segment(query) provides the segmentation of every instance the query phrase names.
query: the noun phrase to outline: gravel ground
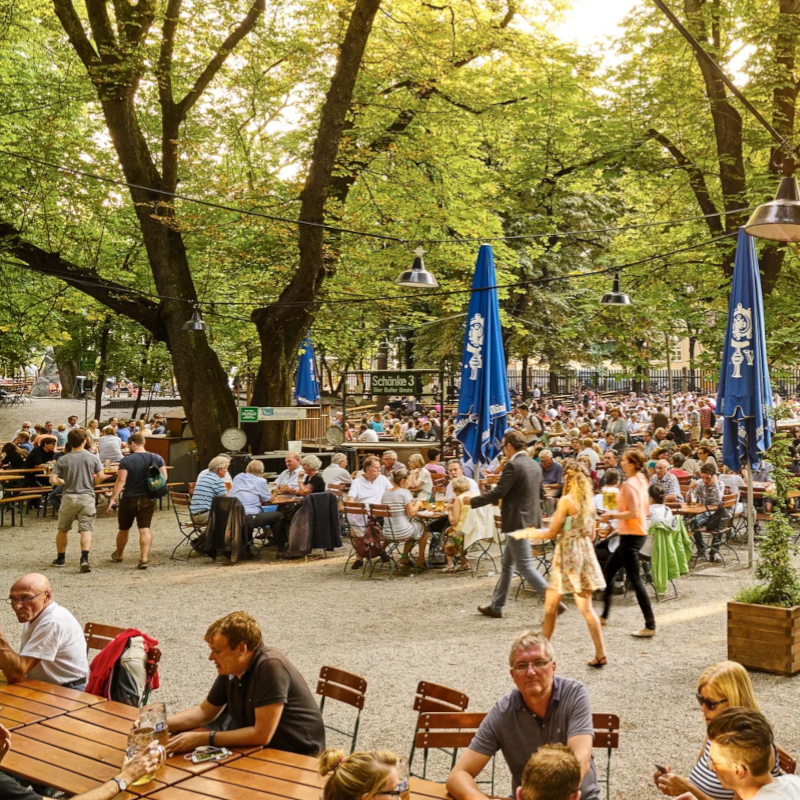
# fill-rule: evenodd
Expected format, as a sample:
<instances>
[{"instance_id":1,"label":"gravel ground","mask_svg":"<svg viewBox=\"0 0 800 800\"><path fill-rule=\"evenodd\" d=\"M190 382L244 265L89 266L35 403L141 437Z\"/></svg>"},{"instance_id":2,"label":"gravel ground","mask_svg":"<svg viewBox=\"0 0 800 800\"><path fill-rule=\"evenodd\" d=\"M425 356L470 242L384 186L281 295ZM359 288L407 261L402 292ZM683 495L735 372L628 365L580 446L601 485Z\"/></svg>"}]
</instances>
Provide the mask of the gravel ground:
<instances>
[{"instance_id":1,"label":"gravel ground","mask_svg":"<svg viewBox=\"0 0 800 800\"><path fill-rule=\"evenodd\" d=\"M483 711L512 686L507 667L508 643L520 630L541 625L542 607L532 595L508 603L503 620L484 619L475 609L490 598L495 578L431 574L394 580L364 581L342 573L345 555L294 562L247 562L233 566L194 557L187 563L168 558L178 538L173 510L156 513L151 568L145 572L135 570L137 549L130 546L123 565L110 563L116 528L102 506L96 532L91 575L77 572L77 534L71 537L66 570L53 569L55 522L28 515L24 528L3 527L0 539L0 584L8 586L21 574L39 570L50 576L56 600L72 610L82 624L89 620L142 629L160 640L162 687L155 696L175 710L201 700L215 677L202 636L210 621L233 610L244 609L260 619L267 643L283 648L312 686L324 663L365 675L369 683L359 743L363 747L386 747L405 755L410 747L415 717L411 709L417 681L424 679L456 687L470 695L470 710ZM655 606L659 635L653 640L634 640L628 633L642 626L642 618L633 598L618 598L605 634L610 665L598 672L585 666L593 651L586 626L571 601L554 635L559 674L583 680L591 690L593 710L618 713L623 723L619 751L612 759L612 796L625 798L658 797L650 779L656 763L668 763L687 776L703 742L703 720L694 698L696 680L703 668L726 657L726 601L749 579L745 569L707 568L678 581L679 598ZM782 745L794 755L800 754L800 716L793 712L799 680L752 673L756 694ZM24 418L65 420L75 401L44 401L23 411L0 409L3 432ZM18 642L17 622L6 605L0 619L14 645ZM510 786L500 757L496 792L502 795ZM598 769L605 770L605 754L598 752Z\"/></svg>"}]
</instances>

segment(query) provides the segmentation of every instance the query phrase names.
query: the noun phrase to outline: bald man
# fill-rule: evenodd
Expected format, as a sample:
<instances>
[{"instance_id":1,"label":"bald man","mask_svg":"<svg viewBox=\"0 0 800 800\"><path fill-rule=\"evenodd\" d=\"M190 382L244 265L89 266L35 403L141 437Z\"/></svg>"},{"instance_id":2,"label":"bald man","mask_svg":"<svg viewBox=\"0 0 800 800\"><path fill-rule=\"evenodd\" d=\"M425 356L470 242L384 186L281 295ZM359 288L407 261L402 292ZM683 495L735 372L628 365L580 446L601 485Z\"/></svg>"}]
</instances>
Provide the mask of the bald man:
<instances>
[{"instance_id":1,"label":"bald man","mask_svg":"<svg viewBox=\"0 0 800 800\"><path fill-rule=\"evenodd\" d=\"M9 595L9 601L18 621L22 626L20 652L16 653L9 644L4 632L0 626L0 667L10 683L20 682L28 677L80 690L85 689L89 671L85 639L80 624L70 612L53 601L50 583L44 575L33 573L20 578L12 586Z\"/></svg>"}]
</instances>

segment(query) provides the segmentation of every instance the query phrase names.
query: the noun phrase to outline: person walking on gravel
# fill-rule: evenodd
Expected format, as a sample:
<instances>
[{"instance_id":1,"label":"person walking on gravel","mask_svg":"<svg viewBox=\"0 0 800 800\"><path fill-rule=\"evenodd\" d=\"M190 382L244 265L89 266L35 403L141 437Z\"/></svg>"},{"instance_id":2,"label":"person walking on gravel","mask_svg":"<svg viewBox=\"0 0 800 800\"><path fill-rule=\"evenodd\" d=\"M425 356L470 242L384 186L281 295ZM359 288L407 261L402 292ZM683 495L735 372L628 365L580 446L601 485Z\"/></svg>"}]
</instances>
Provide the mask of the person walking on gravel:
<instances>
[{"instance_id":1,"label":"person walking on gravel","mask_svg":"<svg viewBox=\"0 0 800 800\"><path fill-rule=\"evenodd\" d=\"M145 438L143 434L137 433L130 436L128 442L131 453L120 462L117 479L108 505L107 514L113 514L116 501L120 493L125 491L119 503L119 529L116 542L116 548L110 558L116 563L122 562L124 551L128 541L130 529L135 521L139 530L140 554L138 569L147 569L152 539L151 523L155 508L153 498L150 494L147 482L149 467L154 466L159 468L163 477L167 478L166 466L162 456L145 451Z\"/></svg>"},{"instance_id":2,"label":"person walking on gravel","mask_svg":"<svg viewBox=\"0 0 800 800\"><path fill-rule=\"evenodd\" d=\"M57 549L57 558L52 562L55 567L64 567L68 535L74 521L77 520L80 534L80 573L91 573L89 559L96 516L95 486L104 479L103 465L98 456L86 450L87 434L82 428L69 431L67 442L70 451L59 459L54 466L50 481L51 485L64 487L58 518Z\"/></svg>"}]
</instances>

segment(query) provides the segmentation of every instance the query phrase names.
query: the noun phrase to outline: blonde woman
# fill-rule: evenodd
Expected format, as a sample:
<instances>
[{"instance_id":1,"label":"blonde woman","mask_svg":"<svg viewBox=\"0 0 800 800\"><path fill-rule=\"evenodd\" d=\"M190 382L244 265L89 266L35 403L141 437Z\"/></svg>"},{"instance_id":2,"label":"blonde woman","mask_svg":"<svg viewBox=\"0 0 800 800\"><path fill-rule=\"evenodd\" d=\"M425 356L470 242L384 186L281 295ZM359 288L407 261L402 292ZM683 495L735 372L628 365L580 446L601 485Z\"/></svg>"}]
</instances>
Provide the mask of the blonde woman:
<instances>
[{"instance_id":1,"label":"blonde woman","mask_svg":"<svg viewBox=\"0 0 800 800\"><path fill-rule=\"evenodd\" d=\"M101 431L98 420L92 418L86 428L87 433L90 438L90 445L96 445L101 437Z\"/></svg>"},{"instance_id":2,"label":"blonde woman","mask_svg":"<svg viewBox=\"0 0 800 800\"><path fill-rule=\"evenodd\" d=\"M433 483L431 473L425 467L425 462L421 454L412 454L408 460L408 466L410 470L408 481L408 489L418 491L417 499L422 500L430 500L433 492Z\"/></svg>"},{"instance_id":3,"label":"blonde woman","mask_svg":"<svg viewBox=\"0 0 800 800\"><path fill-rule=\"evenodd\" d=\"M399 442L403 441L404 436L404 432L402 430L402 425L399 420L394 422L392 430L392 438Z\"/></svg>"},{"instance_id":4,"label":"blonde woman","mask_svg":"<svg viewBox=\"0 0 800 800\"><path fill-rule=\"evenodd\" d=\"M593 591L604 589L606 584L593 546L595 514L593 486L585 468L572 458L563 463L564 488L548 530L529 528L510 534L517 539L555 539L556 543L550 571L550 579L545 598L545 614L541 633L551 640L556 626L559 606L564 595L572 592L576 604L587 623L595 648L595 658L588 662L589 666L599 668L607 664L600 621L592 605Z\"/></svg>"},{"instance_id":5,"label":"blonde woman","mask_svg":"<svg viewBox=\"0 0 800 800\"><path fill-rule=\"evenodd\" d=\"M702 710L706 727L715 717L728 708L741 707L759 711L749 675L742 665L731 661L724 661L706 668L698 680L696 697ZM656 787L666 796L676 796L690 791L698 800L734 800L734 791L723 788L716 774L708 765L710 742L707 737L697 761L688 779L674 773L668 765L665 771L658 770L654 776ZM780 768L777 750L773 747L772 776L780 776Z\"/></svg>"},{"instance_id":6,"label":"blonde woman","mask_svg":"<svg viewBox=\"0 0 800 800\"><path fill-rule=\"evenodd\" d=\"M388 751L355 752L346 757L342 751L334 749L327 749L320 755L318 773L323 778L328 778L320 795L321 800L371 800L375 797L379 800L398 800L399 775L396 766L396 756Z\"/></svg>"}]
</instances>

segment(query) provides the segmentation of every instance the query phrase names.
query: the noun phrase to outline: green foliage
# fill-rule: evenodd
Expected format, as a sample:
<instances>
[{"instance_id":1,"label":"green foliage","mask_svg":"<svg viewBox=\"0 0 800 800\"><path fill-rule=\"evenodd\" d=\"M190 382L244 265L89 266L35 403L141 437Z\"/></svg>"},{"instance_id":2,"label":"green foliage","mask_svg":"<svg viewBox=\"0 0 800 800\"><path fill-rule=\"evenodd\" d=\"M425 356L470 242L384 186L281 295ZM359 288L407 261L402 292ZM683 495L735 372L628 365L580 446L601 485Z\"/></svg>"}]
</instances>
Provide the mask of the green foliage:
<instances>
[{"instance_id":1,"label":"green foliage","mask_svg":"<svg viewBox=\"0 0 800 800\"><path fill-rule=\"evenodd\" d=\"M795 534L787 519L787 496L789 491L796 487L798 481L786 467L790 457L790 442L787 434L779 434L774 439L764 459L773 466L772 479L776 488L769 496L773 499L774 505L770 520L766 523L766 530L759 542L759 552L755 572L759 585L748 587L739 593L736 599L741 602L788 607L800 605L800 578L792 562L793 557L797 554L797 548L793 541Z\"/></svg>"}]
</instances>

